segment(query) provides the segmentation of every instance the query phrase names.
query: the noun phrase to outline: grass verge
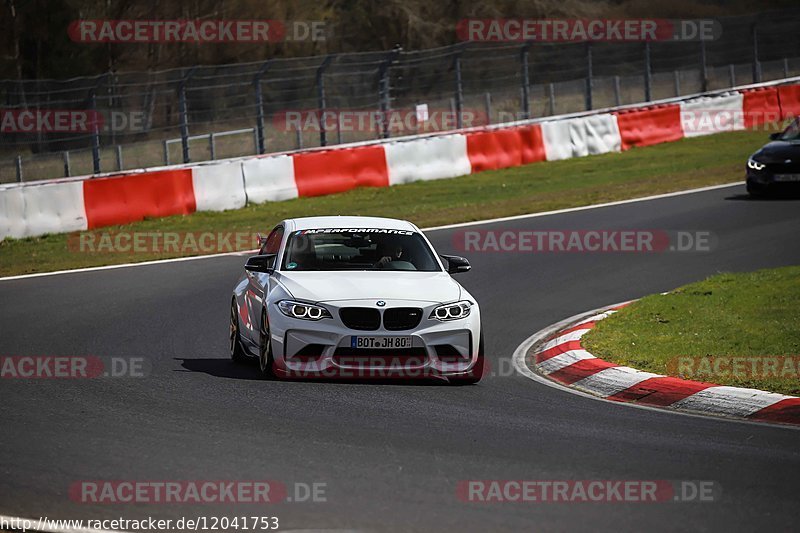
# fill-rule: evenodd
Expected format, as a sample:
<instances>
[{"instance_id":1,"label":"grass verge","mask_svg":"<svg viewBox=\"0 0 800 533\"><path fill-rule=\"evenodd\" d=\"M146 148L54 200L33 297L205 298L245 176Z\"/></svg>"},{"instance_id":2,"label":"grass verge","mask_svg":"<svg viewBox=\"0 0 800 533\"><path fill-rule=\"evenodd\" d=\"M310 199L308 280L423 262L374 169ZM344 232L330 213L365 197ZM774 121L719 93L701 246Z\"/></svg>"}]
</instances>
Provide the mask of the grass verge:
<instances>
[{"instance_id":1,"label":"grass verge","mask_svg":"<svg viewBox=\"0 0 800 533\"><path fill-rule=\"evenodd\" d=\"M581 340L588 350L602 359L647 371L725 385L753 388L800 396L800 272L800 265L740 274L725 273L676 289L665 295L654 295L643 298L601 322Z\"/></svg>"},{"instance_id":2,"label":"grass verge","mask_svg":"<svg viewBox=\"0 0 800 533\"><path fill-rule=\"evenodd\" d=\"M149 220L87 232L99 241L101 234L124 232L265 232L281 219L302 216L339 214L385 216L408 219L423 227L582 206L741 180L745 158L766 142L765 131L744 131L713 135L627 151L485 172L448 180L421 182L385 188L363 188L335 195L248 206L242 209L217 213L207 212ZM197 255L197 250L190 248L169 253L154 251L139 253L112 251L87 252L74 245L81 236L59 234L18 240L8 239L0 243L0 275L10 275Z\"/></svg>"}]
</instances>

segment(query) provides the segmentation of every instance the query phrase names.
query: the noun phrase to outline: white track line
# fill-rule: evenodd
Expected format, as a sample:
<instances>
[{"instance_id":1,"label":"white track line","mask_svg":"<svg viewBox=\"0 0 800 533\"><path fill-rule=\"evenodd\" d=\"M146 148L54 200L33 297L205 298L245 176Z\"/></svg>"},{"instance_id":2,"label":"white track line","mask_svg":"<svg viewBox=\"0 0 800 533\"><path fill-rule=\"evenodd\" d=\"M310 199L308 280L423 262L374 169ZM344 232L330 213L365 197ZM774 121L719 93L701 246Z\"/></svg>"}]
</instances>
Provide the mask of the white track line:
<instances>
[{"instance_id":1,"label":"white track line","mask_svg":"<svg viewBox=\"0 0 800 533\"><path fill-rule=\"evenodd\" d=\"M421 229L425 232L430 232L470 226L549 216L586 210L629 204L697 193L743 185L745 182L734 182L726 184L710 186L644 197L563 209L558 210L467 222L426 228ZM0 281L14 280L66 274L155 265L176 262L213 258L226 256L245 255L252 254L255 250L231 252L214 254L121 264L82 268L76 269L1 277Z\"/></svg>"}]
</instances>

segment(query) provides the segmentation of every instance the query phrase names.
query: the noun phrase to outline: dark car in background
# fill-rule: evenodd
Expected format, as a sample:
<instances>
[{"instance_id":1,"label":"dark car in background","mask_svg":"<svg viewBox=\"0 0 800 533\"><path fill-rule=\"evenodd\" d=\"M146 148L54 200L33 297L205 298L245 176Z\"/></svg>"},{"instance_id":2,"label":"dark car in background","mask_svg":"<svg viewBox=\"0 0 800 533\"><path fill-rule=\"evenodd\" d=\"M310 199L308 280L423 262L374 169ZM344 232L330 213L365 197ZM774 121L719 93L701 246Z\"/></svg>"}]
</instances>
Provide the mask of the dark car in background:
<instances>
[{"instance_id":1,"label":"dark car in background","mask_svg":"<svg viewBox=\"0 0 800 533\"><path fill-rule=\"evenodd\" d=\"M752 196L762 196L775 193L800 193L800 117L798 117L782 132L770 134L771 141L749 157L746 166L746 181L748 193Z\"/></svg>"}]
</instances>

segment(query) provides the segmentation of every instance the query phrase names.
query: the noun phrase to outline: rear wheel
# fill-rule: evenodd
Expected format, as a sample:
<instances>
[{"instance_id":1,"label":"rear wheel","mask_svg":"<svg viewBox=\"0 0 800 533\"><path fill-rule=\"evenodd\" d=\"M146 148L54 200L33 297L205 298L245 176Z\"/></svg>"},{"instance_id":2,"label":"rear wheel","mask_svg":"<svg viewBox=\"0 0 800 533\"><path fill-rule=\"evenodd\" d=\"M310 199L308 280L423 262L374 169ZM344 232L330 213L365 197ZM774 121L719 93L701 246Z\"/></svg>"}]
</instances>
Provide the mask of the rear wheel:
<instances>
[{"instance_id":1,"label":"rear wheel","mask_svg":"<svg viewBox=\"0 0 800 533\"><path fill-rule=\"evenodd\" d=\"M460 375L451 377L448 378L449 382L456 385L470 385L479 382L483 376L485 364L484 347L484 336L481 328L480 333L479 349L477 359L474 365L470 371Z\"/></svg>"},{"instance_id":2,"label":"rear wheel","mask_svg":"<svg viewBox=\"0 0 800 533\"><path fill-rule=\"evenodd\" d=\"M242 347L240 338L238 316L236 302L234 297L231 304L229 334L230 356L233 361L239 363L244 362L247 358Z\"/></svg>"},{"instance_id":3,"label":"rear wheel","mask_svg":"<svg viewBox=\"0 0 800 533\"><path fill-rule=\"evenodd\" d=\"M259 366L262 377L269 378L273 376L273 359L269 323L268 317L266 311L263 311L259 329L260 331L259 354Z\"/></svg>"}]
</instances>

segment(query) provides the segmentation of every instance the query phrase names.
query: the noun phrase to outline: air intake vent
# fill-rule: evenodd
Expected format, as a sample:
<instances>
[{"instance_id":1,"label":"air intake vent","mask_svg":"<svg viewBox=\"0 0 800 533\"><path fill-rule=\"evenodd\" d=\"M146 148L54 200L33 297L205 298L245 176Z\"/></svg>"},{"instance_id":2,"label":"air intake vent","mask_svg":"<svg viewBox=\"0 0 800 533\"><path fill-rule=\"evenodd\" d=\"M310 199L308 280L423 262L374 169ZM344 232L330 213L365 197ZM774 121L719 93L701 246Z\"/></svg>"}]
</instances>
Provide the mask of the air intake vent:
<instances>
[{"instance_id":1,"label":"air intake vent","mask_svg":"<svg viewBox=\"0 0 800 533\"><path fill-rule=\"evenodd\" d=\"M369 331L376 330L380 327L381 319L380 313L377 309L354 307L344 308L340 310L340 317L345 326L351 329Z\"/></svg>"},{"instance_id":2,"label":"air intake vent","mask_svg":"<svg viewBox=\"0 0 800 533\"><path fill-rule=\"evenodd\" d=\"M389 308L384 311L383 320L384 326L386 330L396 331L412 329L418 326L422 318L422 308Z\"/></svg>"}]
</instances>

